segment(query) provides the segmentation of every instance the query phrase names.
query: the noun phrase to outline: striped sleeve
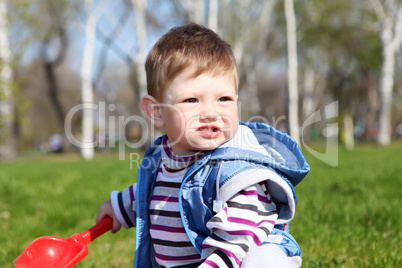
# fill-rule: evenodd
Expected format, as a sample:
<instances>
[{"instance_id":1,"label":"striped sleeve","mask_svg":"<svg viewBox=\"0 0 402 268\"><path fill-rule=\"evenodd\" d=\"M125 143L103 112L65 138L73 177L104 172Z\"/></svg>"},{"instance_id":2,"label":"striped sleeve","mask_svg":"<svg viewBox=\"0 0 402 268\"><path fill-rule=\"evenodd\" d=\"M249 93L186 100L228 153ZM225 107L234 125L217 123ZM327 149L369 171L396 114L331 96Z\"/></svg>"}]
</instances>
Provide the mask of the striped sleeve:
<instances>
[{"instance_id":1,"label":"striped sleeve","mask_svg":"<svg viewBox=\"0 0 402 268\"><path fill-rule=\"evenodd\" d=\"M202 250L202 259L206 259L200 267L204 268L211 267L240 267L242 260L250 249L261 245L270 233L278 217L276 207L271 198L264 184L260 183L249 187L241 191L225 203L224 208L208 221L207 226L212 234L203 241Z\"/></svg>"},{"instance_id":2,"label":"striped sleeve","mask_svg":"<svg viewBox=\"0 0 402 268\"><path fill-rule=\"evenodd\" d=\"M119 221L124 227L128 229L128 228L135 227L136 217L136 204L135 200L136 188L137 184L134 184L120 192L114 191L110 194L110 198L114 213Z\"/></svg>"}]
</instances>

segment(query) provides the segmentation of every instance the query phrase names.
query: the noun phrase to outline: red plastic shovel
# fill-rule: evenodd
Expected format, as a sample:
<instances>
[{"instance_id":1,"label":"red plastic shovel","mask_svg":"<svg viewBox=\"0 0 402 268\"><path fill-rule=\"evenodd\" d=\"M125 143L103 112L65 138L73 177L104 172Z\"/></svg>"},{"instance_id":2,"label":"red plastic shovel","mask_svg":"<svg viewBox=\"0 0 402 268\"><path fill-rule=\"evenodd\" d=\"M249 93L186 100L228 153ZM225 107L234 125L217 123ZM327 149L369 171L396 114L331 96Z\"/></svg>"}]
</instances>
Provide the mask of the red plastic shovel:
<instances>
[{"instance_id":1,"label":"red plastic shovel","mask_svg":"<svg viewBox=\"0 0 402 268\"><path fill-rule=\"evenodd\" d=\"M28 268L39 267L43 268L47 267L68 268L74 266L88 254L88 249L87 245L92 241L112 228L112 220L110 217L106 217L91 228L79 234L75 234L67 239L58 237L46 236L38 238L31 242L28 246L18 257L13 263L16 267L23 268Z\"/></svg>"}]
</instances>

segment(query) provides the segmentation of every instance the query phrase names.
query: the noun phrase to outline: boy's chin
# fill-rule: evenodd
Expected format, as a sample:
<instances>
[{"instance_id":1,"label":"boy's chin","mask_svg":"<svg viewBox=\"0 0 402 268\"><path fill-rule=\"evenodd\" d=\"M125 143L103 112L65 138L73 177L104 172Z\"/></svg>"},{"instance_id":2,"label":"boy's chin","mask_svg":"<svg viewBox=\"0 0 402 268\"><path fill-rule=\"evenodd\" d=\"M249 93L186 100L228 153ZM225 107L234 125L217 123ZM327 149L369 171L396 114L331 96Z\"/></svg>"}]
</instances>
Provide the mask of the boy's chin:
<instances>
[{"instance_id":1,"label":"boy's chin","mask_svg":"<svg viewBox=\"0 0 402 268\"><path fill-rule=\"evenodd\" d=\"M222 143L212 143L204 144L196 146L195 146L194 150L201 151L208 151L213 150L217 148L222 144L225 142L220 142Z\"/></svg>"}]
</instances>

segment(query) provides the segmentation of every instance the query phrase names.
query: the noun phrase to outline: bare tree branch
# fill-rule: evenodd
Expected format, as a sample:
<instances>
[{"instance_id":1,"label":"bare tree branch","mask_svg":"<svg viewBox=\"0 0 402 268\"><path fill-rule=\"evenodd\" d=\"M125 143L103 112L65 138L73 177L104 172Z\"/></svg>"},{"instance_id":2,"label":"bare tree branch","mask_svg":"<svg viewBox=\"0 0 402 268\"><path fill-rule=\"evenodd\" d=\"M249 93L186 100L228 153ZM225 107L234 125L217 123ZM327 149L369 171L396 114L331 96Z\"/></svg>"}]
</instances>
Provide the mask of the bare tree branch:
<instances>
[{"instance_id":1,"label":"bare tree branch","mask_svg":"<svg viewBox=\"0 0 402 268\"><path fill-rule=\"evenodd\" d=\"M116 55L131 66L134 66L135 63L131 56L118 46L110 36L107 36L105 35L100 27L97 27L97 38L101 39L102 42L107 43L109 47L113 50Z\"/></svg>"},{"instance_id":2,"label":"bare tree branch","mask_svg":"<svg viewBox=\"0 0 402 268\"><path fill-rule=\"evenodd\" d=\"M63 62L67 52L68 41L64 28L60 24L57 28L57 37L60 41L60 47L57 54L55 59L52 60L48 55L48 52L51 45L51 40L52 36L47 36L42 42L40 53L42 61L44 66L46 78L48 83L48 93L52 104L55 110L58 121L62 128L64 124L65 114L61 102L59 98L59 89L57 80L55 72L55 69Z\"/></svg>"},{"instance_id":3,"label":"bare tree branch","mask_svg":"<svg viewBox=\"0 0 402 268\"><path fill-rule=\"evenodd\" d=\"M379 20L383 20L386 16L386 14L384 10L383 6L379 0L369 0L373 8L373 9L376 13Z\"/></svg>"},{"instance_id":4,"label":"bare tree branch","mask_svg":"<svg viewBox=\"0 0 402 268\"><path fill-rule=\"evenodd\" d=\"M393 46L394 46L396 51L399 50L400 47L402 42L402 5L401 3L398 7L396 14L396 21L394 31L394 35Z\"/></svg>"},{"instance_id":5,"label":"bare tree branch","mask_svg":"<svg viewBox=\"0 0 402 268\"><path fill-rule=\"evenodd\" d=\"M101 52L98 54L100 55L99 62L99 67L96 75L94 81L95 86L97 86L99 82L105 68L107 59L108 51L111 47L113 45L114 41L116 38L120 33L122 29L128 20L129 16L132 10L128 8L124 8L124 10L121 14L118 20L119 24L115 24L113 29L107 38L101 31L99 27L97 27L97 33L101 35L101 39L103 42L103 46ZM127 55L125 55L124 60L126 60Z\"/></svg>"}]
</instances>

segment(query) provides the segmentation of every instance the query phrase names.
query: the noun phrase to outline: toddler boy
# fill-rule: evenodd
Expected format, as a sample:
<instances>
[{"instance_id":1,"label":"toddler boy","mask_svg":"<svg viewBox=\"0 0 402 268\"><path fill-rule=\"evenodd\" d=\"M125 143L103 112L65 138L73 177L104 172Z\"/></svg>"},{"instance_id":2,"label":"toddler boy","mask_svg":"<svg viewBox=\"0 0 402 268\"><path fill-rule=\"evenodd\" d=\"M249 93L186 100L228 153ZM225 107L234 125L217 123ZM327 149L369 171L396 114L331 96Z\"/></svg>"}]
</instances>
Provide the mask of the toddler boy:
<instances>
[{"instance_id":1,"label":"toddler boy","mask_svg":"<svg viewBox=\"0 0 402 268\"><path fill-rule=\"evenodd\" d=\"M294 216L296 201L294 187L309 172L309 167L296 143L288 136L265 124L239 121L237 107L238 72L236 62L230 46L211 30L196 24L189 24L182 27L174 28L160 38L151 50L146 61L147 84L148 94L142 98L142 110L156 127L165 129L166 134L155 141L145 154L138 172L138 181L121 192L113 191L109 200L103 203L97 217L98 221L107 215L113 218L113 232L118 231L122 225L127 228L136 227L136 247L134 267L297 267L301 264L301 250L288 231L288 223Z\"/></svg>"}]
</instances>

